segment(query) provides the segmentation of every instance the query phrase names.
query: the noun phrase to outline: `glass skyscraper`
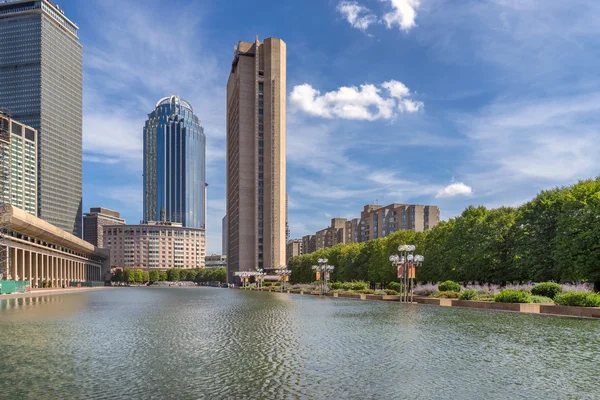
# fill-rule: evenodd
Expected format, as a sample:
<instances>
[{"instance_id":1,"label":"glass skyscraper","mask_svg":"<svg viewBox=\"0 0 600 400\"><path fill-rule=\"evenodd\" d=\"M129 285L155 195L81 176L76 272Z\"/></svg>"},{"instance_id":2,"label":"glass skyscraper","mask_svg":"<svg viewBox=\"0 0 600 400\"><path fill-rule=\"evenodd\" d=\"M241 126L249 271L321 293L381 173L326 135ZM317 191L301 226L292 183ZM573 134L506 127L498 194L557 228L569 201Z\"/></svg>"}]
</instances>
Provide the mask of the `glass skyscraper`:
<instances>
[{"instance_id":1,"label":"glass skyscraper","mask_svg":"<svg viewBox=\"0 0 600 400\"><path fill-rule=\"evenodd\" d=\"M78 39L78 27L65 16L64 12L47 0L17 0L0 3L0 106L9 109L13 119L38 130L38 217L81 238L82 221L82 47Z\"/></svg>"},{"instance_id":2,"label":"glass skyscraper","mask_svg":"<svg viewBox=\"0 0 600 400\"><path fill-rule=\"evenodd\" d=\"M189 103L174 95L160 100L146 122L144 129L144 222L154 221L182 223L184 227L191 228L206 229L206 188L205 155L206 139L203 128Z\"/></svg>"}]
</instances>

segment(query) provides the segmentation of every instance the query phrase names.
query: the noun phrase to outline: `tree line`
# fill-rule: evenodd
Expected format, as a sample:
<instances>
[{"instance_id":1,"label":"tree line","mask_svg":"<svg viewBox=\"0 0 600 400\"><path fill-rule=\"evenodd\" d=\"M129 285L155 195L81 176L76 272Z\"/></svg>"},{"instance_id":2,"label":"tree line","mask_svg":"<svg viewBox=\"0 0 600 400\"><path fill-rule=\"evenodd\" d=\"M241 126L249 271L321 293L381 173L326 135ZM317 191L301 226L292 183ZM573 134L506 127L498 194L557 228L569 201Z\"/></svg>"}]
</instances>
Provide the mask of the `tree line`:
<instances>
[{"instance_id":1,"label":"tree line","mask_svg":"<svg viewBox=\"0 0 600 400\"><path fill-rule=\"evenodd\" d=\"M386 237L363 243L340 245L310 254L292 258L289 263L293 282L311 282L316 278L311 268L321 256L328 258L330 264L336 267L330 278L335 281L365 280L380 283L396 281L396 271L387 258L392 254L396 254L400 244L416 244L417 252L425 256L425 262L417 271L417 280L423 282L455 281L503 284L507 282L578 281L594 281L596 290L600 290L600 178L580 182L574 185L543 191L532 200L517 208L507 207L491 209L481 206L469 206L461 215L440 224L426 232L400 231Z\"/></svg>"},{"instance_id":2,"label":"tree line","mask_svg":"<svg viewBox=\"0 0 600 400\"><path fill-rule=\"evenodd\" d=\"M117 270L113 278L113 282L134 283L163 282L167 281L169 282L190 281L198 283L215 281L224 282L227 280L226 268L212 269L187 269L171 268L166 271L154 270L150 271L146 271L139 269L129 269Z\"/></svg>"}]
</instances>

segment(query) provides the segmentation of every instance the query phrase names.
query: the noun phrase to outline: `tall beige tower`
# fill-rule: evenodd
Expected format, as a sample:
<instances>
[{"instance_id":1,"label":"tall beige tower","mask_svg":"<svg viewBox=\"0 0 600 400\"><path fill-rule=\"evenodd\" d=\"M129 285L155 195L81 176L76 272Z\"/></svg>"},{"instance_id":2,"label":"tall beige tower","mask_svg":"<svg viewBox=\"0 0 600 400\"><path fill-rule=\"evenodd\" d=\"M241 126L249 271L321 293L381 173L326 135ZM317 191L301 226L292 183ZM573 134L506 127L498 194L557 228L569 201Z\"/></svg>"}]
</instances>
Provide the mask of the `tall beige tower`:
<instances>
[{"instance_id":1,"label":"tall beige tower","mask_svg":"<svg viewBox=\"0 0 600 400\"><path fill-rule=\"evenodd\" d=\"M254 43L240 42L236 48L227 87L227 158L228 280L233 283L236 271L270 270L277 269L286 262L286 44L282 39L268 38L261 44L257 37Z\"/></svg>"}]
</instances>

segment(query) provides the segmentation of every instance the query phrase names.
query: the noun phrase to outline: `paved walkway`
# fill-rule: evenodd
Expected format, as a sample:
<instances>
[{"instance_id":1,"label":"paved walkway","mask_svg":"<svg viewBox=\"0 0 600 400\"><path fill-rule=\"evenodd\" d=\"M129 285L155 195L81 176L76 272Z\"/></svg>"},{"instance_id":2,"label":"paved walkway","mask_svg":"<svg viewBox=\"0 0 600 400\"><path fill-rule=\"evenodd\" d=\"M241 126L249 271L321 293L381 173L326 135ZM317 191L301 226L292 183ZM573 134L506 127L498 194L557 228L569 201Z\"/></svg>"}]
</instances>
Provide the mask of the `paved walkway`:
<instances>
[{"instance_id":1,"label":"paved walkway","mask_svg":"<svg viewBox=\"0 0 600 400\"><path fill-rule=\"evenodd\" d=\"M8 294L0 295L0 300L20 298L40 296L51 295L67 294L78 293L89 291L100 290L112 289L115 287L105 287L83 288L73 288L69 287L64 289L60 288L42 288L34 289L30 292L26 293L22 293Z\"/></svg>"}]
</instances>

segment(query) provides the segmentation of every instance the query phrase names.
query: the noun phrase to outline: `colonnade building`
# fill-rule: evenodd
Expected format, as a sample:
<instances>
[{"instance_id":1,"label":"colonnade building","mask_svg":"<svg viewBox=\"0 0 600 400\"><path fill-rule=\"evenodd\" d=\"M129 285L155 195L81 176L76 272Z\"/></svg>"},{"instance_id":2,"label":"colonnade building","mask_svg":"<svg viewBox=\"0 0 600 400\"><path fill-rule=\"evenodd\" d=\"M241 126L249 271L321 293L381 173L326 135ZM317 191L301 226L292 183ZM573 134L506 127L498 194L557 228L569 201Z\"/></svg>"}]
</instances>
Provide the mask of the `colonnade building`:
<instances>
[{"instance_id":1,"label":"colonnade building","mask_svg":"<svg viewBox=\"0 0 600 400\"><path fill-rule=\"evenodd\" d=\"M30 281L33 287L42 287L43 281L47 281L54 287L68 286L72 282L102 282L110 278L110 254L108 250L101 249L30 214L25 211L10 205L5 205L0 211L0 221L3 231L0 235L0 249L2 256L0 272L7 280Z\"/></svg>"}]
</instances>

